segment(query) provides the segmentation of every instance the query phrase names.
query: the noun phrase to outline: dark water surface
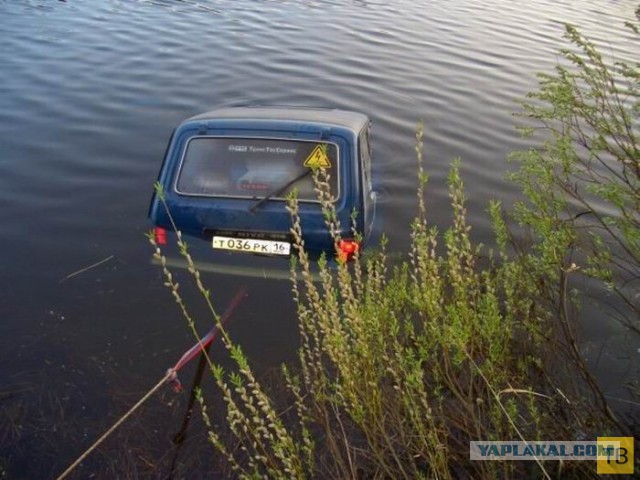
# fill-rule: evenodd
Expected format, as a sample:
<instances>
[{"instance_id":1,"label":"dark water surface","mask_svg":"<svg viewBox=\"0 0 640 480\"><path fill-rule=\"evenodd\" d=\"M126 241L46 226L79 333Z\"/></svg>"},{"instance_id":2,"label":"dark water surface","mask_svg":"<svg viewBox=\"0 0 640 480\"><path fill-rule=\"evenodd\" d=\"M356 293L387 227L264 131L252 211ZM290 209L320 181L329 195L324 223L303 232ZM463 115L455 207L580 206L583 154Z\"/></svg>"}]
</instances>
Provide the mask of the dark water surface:
<instances>
[{"instance_id":1,"label":"dark water surface","mask_svg":"<svg viewBox=\"0 0 640 480\"><path fill-rule=\"evenodd\" d=\"M374 170L382 185L381 214L394 250L408 245L407 227L415 212L414 128L421 118L426 124L426 165L431 176L427 200L432 222L446 227L449 213L445 180L451 158L462 156L471 223L478 239L490 243L490 226L484 211L490 198L497 197L510 206L518 190L504 180L507 153L524 145L513 128L517 101L536 86L535 72L551 70L562 45L563 22L573 22L607 50L623 58L638 46L622 27L637 6L634 2L606 0L512 2L504 0L400 1L313 0L299 1L114 1L0 1L0 478L42 478L57 473L149 388L193 341L156 268L150 265L150 249L144 237L148 202L168 136L180 120L222 104L248 103L331 106L365 112L373 119ZM231 320L230 329L265 373L293 355L296 333L288 283L208 275L207 281L221 310L241 285L247 285L250 293ZM187 398L163 391L118 435L88 461L77 477L167 477L173 457L171 437L179 428ZM619 395L624 382L638 377L637 339L628 338L593 315L584 326L584 349L611 397ZM178 476L197 477L213 466L195 443L178 455ZM63 281L66 276L107 258L106 263Z\"/></svg>"}]
</instances>

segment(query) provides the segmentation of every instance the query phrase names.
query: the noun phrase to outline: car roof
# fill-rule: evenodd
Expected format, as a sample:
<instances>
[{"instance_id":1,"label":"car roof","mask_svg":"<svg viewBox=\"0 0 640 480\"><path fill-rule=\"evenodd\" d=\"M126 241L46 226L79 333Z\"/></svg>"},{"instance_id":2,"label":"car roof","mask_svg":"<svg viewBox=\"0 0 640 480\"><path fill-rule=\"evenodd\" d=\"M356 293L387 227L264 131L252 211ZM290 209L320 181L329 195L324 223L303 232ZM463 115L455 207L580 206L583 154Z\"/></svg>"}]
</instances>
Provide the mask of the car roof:
<instances>
[{"instance_id":1,"label":"car roof","mask_svg":"<svg viewBox=\"0 0 640 480\"><path fill-rule=\"evenodd\" d=\"M264 120L305 122L332 125L346 127L357 132L370 122L365 114L345 110L324 108L281 106L242 106L240 107L223 107L192 117L187 121L226 120L234 120L238 119L249 120Z\"/></svg>"}]
</instances>

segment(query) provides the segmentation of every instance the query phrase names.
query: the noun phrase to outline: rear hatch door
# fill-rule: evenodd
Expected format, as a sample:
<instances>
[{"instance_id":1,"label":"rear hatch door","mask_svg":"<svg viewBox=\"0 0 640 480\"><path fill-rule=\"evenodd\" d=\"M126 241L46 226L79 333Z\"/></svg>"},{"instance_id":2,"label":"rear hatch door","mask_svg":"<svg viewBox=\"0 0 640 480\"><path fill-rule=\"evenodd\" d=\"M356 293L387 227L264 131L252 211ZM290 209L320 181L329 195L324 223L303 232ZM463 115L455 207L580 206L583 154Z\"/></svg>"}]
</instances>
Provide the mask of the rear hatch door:
<instances>
[{"instance_id":1,"label":"rear hatch door","mask_svg":"<svg viewBox=\"0 0 640 480\"><path fill-rule=\"evenodd\" d=\"M286 254L281 244L260 242L290 242L291 217L286 208L286 198L294 189L300 202L300 213L306 243L309 249L330 249L331 243L314 187L312 170L318 168L328 173L330 187L341 223L347 228L355 194L350 187L355 176L350 166L351 147L344 137L336 133L325 134L321 140L317 134L293 134L286 132L208 132L204 134L191 132L174 141L167 154L160 177L165 193L166 208L157 196L153 198L150 213L154 225L172 228L167 207L177 228L186 234L200 237L212 241L213 248L250 250L255 253ZM228 239L253 240L236 242Z\"/></svg>"}]
</instances>

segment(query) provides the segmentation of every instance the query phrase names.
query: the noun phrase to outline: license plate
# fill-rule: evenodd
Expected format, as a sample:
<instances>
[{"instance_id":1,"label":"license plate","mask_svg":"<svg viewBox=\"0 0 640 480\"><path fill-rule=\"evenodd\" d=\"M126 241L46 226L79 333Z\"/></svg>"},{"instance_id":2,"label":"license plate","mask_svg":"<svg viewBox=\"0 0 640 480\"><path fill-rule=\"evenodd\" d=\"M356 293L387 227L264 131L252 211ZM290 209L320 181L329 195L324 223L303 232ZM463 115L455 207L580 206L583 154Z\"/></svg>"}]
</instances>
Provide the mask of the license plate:
<instances>
[{"instance_id":1,"label":"license plate","mask_svg":"<svg viewBox=\"0 0 640 480\"><path fill-rule=\"evenodd\" d=\"M283 255L285 256L290 254L291 244L288 242L267 240L251 239L244 239L222 236L213 236L212 245L214 249L220 249L251 253L255 253L277 255Z\"/></svg>"}]
</instances>

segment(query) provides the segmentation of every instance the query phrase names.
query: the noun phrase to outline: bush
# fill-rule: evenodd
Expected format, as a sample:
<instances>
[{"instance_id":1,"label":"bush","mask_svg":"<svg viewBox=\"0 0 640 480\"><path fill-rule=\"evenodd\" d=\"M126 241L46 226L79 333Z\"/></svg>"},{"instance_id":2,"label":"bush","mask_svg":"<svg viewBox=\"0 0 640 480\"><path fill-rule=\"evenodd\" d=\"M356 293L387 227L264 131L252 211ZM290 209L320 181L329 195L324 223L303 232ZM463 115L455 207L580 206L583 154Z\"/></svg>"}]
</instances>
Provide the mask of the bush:
<instances>
[{"instance_id":1,"label":"bush","mask_svg":"<svg viewBox=\"0 0 640 480\"><path fill-rule=\"evenodd\" d=\"M454 216L452 227L442 236L427 225L424 204L420 201L420 217L413 223L411 259L389 268L384 248L367 258L357 256L353 263L338 261L335 271L324 258L318 263L320 282L315 284L310 263L303 248L296 200L290 203L299 262L293 269L293 295L296 303L302 341L296 373L283 370L290 397L279 406L284 412L291 403L296 413L283 416L256 379L242 351L226 334L222 338L238 369L227 373L218 364L210 366L227 405L226 424L233 439L224 438L209 418L203 398L201 402L211 441L240 477L300 478L315 477L351 478L372 477L411 478L484 477L523 475L533 468L547 472L551 467L541 462L524 465L513 462L470 462L469 440L572 438L593 433L603 420L579 398L557 388L547 370L554 358L547 347L555 342L550 313L537 299L538 291L518 259L512 260L505 254L507 231L496 203L492 207L499 245L499 261L478 266L480 247L472 244L465 218L463 187L456 162L449 179ZM209 298L181 237L178 242L202 293ZM186 315L178 287L164 266L167 283ZM329 186L321 171L316 174L320 192ZM323 202L329 224L335 221L329 202ZM427 179L420 169L420 194ZM436 253L443 237L445 254ZM580 462L571 467L582 475ZM164 265L161 252L155 254Z\"/></svg>"},{"instance_id":2,"label":"bush","mask_svg":"<svg viewBox=\"0 0 640 480\"><path fill-rule=\"evenodd\" d=\"M565 63L557 65L554 75L540 74L540 90L529 95L530 101L524 104L524 116L533 120L537 128L522 129L524 134L542 140L542 147L516 153L511 157L520 162L520 169L512 178L519 183L528 201L517 204L515 217L538 238L533 255L538 261L565 265L578 264L582 273L605 282L607 287L617 294L626 313L622 319L624 326L640 334L640 160L640 136L638 132L640 109L640 63L607 62L592 43L571 26L566 26L566 36L575 48L561 51ZM635 25L626 24L636 37L640 33Z\"/></svg>"}]
</instances>

